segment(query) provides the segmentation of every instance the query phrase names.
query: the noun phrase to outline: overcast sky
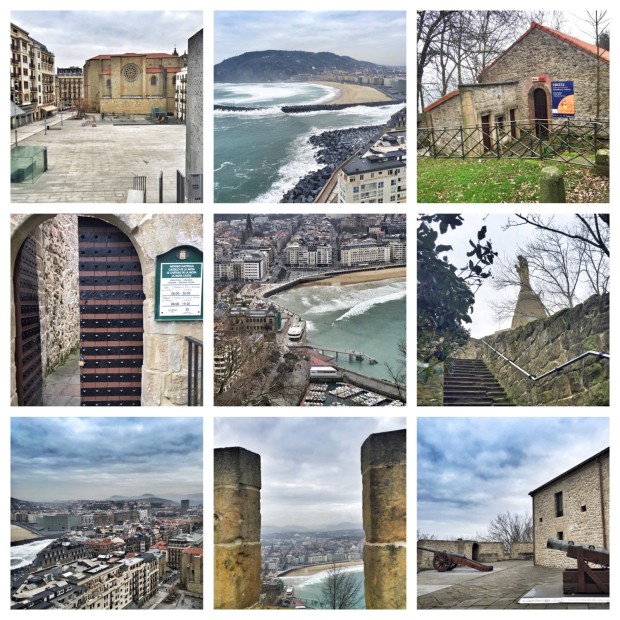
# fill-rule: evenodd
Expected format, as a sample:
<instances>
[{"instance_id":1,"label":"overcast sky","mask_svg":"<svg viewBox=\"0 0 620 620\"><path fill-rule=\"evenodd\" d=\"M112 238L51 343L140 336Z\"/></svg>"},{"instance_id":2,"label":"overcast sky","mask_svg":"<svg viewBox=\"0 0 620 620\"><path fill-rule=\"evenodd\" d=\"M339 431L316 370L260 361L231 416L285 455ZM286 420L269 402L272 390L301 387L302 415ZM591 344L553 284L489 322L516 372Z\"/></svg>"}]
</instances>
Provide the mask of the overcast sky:
<instances>
[{"instance_id":1,"label":"overcast sky","mask_svg":"<svg viewBox=\"0 0 620 620\"><path fill-rule=\"evenodd\" d=\"M317 527L323 525L333 525L343 522L352 522L362 527L362 484L360 456L362 443L373 433L405 429L405 418L310 418L300 417L260 418L220 418L215 419L215 448L241 447L261 455L262 478L261 503L262 524L267 525Z\"/></svg>"},{"instance_id":2,"label":"overcast sky","mask_svg":"<svg viewBox=\"0 0 620 620\"><path fill-rule=\"evenodd\" d=\"M201 493L203 488L202 459L202 418L74 418L28 418L11 418L11 495L17 499L35 501L48 501L58 499L105 499L113 495L131 496L149 493L165 497L167 493L184 494Z\"/></svg>"},{"instance_id":3,"label":"overcast sky","mask_svg":"<svg viewBox=\"0 0 620 620\"><path fill-rule=\"evenodd\" d=\"M276 50L289 50L313 52L330 52L363 61L403 67L406 63L406 47L405 43L406 21L405 11L324 11L320 12L302 11L215 11L215 63L251 51Z\"/></svg>"},{"instance_id":4,"label":"overcast sky","mask_svg":"<svg viewBox=\"0 0 620 620\"><path fill-rule=\"evenodd\" d=\"M175 45L179 55L187 51L187 40L203 27L203 15L201 11L49 11L11 11L11 21L28 32L31 37L44 44L50 52L55 53L55 68L74 66L83 67L86 60L100 54L141 53L173 53Z\"/></svg>"},{"instance_id":5,"label":"overcast sky","mask_svg":"<svg viewBox=\"0 0 620 620\"><path fill-rule=\"evenodd\" d=\"M478 232L482 226L487 226L487 235L484 241L491 240L494 250L499 253L499 258L509 261L509 264L515 264L519 246L531 239L535 231L532 226L526 225L502 230L509 218L515 222L514 213L505 215L478 213L463 213L464 223L453 231L449 230L438 238L437 244L453 245L453 251L448 253L449 261L459 269L465 266L468 260L466 253L471 249L469 239L476 241ZM512 317L499 322L493 317L493 302L501 297L514 298L515 302L519 287L512 287L503 291L498 291L493 288L493 266L491 266L491 275L476 292L476 299L471 324L465 325L470 330L473 337L478 338L490 335L500 329L510 328ZM568 224L575 221L574 215L549 213L546 217L552 217L556 225ZM587 299L588 293L581 287L577 292ZM532 279L532 284L536 289L536 282Z\"/></svg>"},{"instance_id":6,"label":"overcast sky","mask_svg":"<svg viewBox=\"0 0 620 620\"><path fill-rule=\"evenodd\" d=\"M500 513L524 514L531 513L531 498L528 493L601 451L609 446L609 418L578 417L564 418L528 418L419 418L417 433L418 452L417 459L417 490L418 530L425 535L434 535L440 539L461 537L476 539L476 533L485 533L490 520Z\"/></svg>"}]
</instances>

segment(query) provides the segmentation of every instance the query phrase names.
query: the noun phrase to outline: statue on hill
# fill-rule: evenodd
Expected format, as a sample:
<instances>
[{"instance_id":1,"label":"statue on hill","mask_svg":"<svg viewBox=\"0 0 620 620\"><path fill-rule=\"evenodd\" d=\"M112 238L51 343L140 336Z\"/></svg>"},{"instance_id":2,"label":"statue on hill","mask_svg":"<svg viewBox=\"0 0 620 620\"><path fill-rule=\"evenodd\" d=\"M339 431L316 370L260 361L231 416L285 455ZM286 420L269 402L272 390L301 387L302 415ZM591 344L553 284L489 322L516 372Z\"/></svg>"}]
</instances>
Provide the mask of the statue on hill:
<instances>
[{"instance_id":1,"label":"statue on hill","mask_svg":"<svg viewBox=\"0 0 620 620\"><path fill-rule=\"evenodd\" d=\"M529 268L528 263L525 257L518 255L518 263L515 268L520 280L520 289L512 321L511 328L519 327L532 321L547 317L548 313L537 294L532 289L529 276Z\"/></svg>"}]
</instances>

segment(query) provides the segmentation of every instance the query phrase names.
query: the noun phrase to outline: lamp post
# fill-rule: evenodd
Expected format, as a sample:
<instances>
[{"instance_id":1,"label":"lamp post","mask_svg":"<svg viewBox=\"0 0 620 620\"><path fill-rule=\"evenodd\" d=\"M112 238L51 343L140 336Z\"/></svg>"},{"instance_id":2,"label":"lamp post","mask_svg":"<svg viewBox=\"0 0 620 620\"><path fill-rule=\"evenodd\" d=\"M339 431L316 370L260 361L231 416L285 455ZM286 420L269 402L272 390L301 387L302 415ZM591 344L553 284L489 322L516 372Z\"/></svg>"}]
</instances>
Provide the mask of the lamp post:
<instances>
[{"instance_id":1,"label":"lamp post","mask_svg":"<svg viewBox=\"0 0 620 620\"><path fill-rule=\"evenodd\" d=\"M47 135L47 110L44 109L44 135Z\"/></svg>"}]
</instances>

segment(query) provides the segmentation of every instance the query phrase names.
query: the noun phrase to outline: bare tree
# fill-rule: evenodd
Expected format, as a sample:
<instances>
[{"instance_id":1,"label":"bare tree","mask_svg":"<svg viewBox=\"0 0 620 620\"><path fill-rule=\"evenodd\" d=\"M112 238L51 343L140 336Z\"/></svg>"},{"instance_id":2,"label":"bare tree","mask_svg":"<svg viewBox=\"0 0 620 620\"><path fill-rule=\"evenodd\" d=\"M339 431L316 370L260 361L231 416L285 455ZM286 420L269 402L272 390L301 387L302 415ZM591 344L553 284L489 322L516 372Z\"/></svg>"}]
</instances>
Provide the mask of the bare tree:
<instances>
[{"instance_id":1,"label":"bare tree","mask_svg":"<svg viewBox=\"0 0 620 620\"><path fill-rule=\"evenodd\" d=\"M533 21L555 30L562 30L566 23L566 18L564 12L560 11L542 10L534 10L532 11L527 11L524 15L527 22L531 22Z\"/></svg>"},{"instance_id":2,"label":"bare tree","mask_svg":"<svg viewBox=\"0 0 620 620\"><path fill-rule=\"evenodd\" d=\"M332 568L328 570L327 577L322 585L321 594L321 602L330 609L354 609L361 599L360 591L362 583L353 572L347 571L333 563Z\"/></svg>"},{"instance_id":3,"label":"bare tree","mask_svg":"<svg viewBox=\"0 0 620 620\"><path fill-rule=\"evenodd\" d=\"M402 398L406 387L406 340L404 337L398 341L399 358L396 362L391 364L385 361L384 365L390 378L395 385L398 392L399 397Z\"/></svg>"},{"instance_id":4,"label":"bare tree","mask_svg":"<svg viewBox=\"0 0 620 620\"><path fill-rule=\"evenodd\" d=\"M505 553L509 554L513 543L529 542L533 542L533 520L530 514L519 515L507 512L498 514L490 522L488 528L487 533L481 537L482 540L503 543Z\"/></svg>"},{"instance_id":5,"label":"bare tree","mask_svg":"<svg viewBox=\"0 0 620 620\"><path fill-rule=\"evenodd\" d=\"M418 541L423 540L436 540L437 536L433 534L424 533L419 529L417 529L417 539Z\"/></svg>"}]
</instances>

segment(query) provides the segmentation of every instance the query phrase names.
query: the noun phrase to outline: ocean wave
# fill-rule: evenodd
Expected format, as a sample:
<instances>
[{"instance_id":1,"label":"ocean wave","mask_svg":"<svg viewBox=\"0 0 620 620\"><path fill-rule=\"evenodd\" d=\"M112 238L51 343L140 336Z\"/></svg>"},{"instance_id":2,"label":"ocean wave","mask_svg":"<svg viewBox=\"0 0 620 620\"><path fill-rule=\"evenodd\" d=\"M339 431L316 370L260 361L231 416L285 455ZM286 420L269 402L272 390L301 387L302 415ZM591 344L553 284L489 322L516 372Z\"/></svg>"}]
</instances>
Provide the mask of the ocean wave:
<instances>
[{"instance_id":1,"label":"ocean wave","mask_svg":"<svg viewBox=\"0 0 620 620\"><path fill-rule=\"evenodd\" d=\"M272 83L217 84L214 93L214 104L243 106L250 105L266 105L270 106L292 104L316 104L326 102L335 97L339 92L336 87L302 82L278 82Z\"/></svg>"},{"instance_id":2,"label":"ocean wave","mask_svg":"<svg viewBox=\"0 0 620 620\"><path fill-rule=\"evenodd\" d=\"M316 162L314 155L315 148L308 143L307 137L304 135L296 138L291 145L291 158L282 166L278 169L278 177L267 190L252 200L251 202L263 203L270 202L279 202L287 191L293 188L302 177L309 173L324 167Z\"/></svg>"},{"instance_id":3,"label":"ocean wave","mask_svg":"<svg viewBox=\"0 0 620 620\"><path fill-rule=\"evenodd\" d=\"M312 575L301 577L295 577L301 581L293 584L294 586L303 587L320 583L326 579L330 570L332 570L332 566L330 565L325 567L325 570L316 573ZM346 566L339 567L343 573L346 572L363 572L364 567L361 563L360 565Z\"/></svg>"},{"instance_id":4,"label":"ocean wave","mask_svg":"<svg viewBox=\"0 0 620 620\"><path fill-rule=\"evenodd\" d=\"M258 108L255 110L214 110L214 117L228 117L232 116L253 118L257 117L261 118L270 117L275 117L284 115L280 107L273 106L269 107L263 108Z\"/></svg>"},{"instance_id":5,"label":"ocean wave","mask_svg":"<svg viewBox=\"0 0 620 620\"><path fill-rule=\"evenodd\" d=\"M214 170L214 172L217 172L223 169L225 166L230 165L235 165L233 162L225 161L219 167Z\"/></svg>"},{"instance_id":6,"label":"ocean wave","mask_svg":"<svg viewBox=\"0 0 620 620\"><path fill-rule=\"evenodd\" d=\"M397 292L378 297L365 301L361 302L335 320L339 321L363 314L375 306L404 298L406 295L406 290Z\"/></svg>"}]
</instances>

